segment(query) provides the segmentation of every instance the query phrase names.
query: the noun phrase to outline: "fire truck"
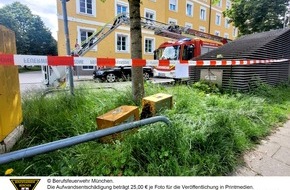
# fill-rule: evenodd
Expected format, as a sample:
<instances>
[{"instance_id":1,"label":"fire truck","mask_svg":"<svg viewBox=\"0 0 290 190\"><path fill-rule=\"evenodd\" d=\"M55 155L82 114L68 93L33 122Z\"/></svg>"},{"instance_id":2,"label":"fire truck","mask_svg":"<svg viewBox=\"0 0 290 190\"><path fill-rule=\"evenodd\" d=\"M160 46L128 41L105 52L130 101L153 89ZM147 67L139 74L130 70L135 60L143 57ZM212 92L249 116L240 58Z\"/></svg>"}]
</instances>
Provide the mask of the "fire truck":
<instances>
[{"instance_id":1,"label":"fire truck","mask_svg":"<svg viewBox=\"0 0 290 190\"><path fill-rule=\"evenodd\" d=\"M177 41L172 42L165 42L160 45L154 52L154 60L170 60L187 61L204 54L217 48L230 41L229 39L224 38L191 29L181 28L180 31L185 31L184 33L189 34L188 36ZM153 72L153 76L156 77L171 78L176 79L175 70L175 66L171 64L170 66L158 66L154 68Z\"/></svg>"},{"instance_id":2,"label":"fire truck","mask_svg":"<svg viewBox=\"0 0 290 190\"><path fill-rule=\"evenodd\" d=\"M154 31L154 34L160 36L178 40L176 43L169 44L169 43L162 44L156 51L155 54L155 59L162 59L179 60L182 58L188 60L192 58L208 51L213 47L217 47L223 43L226 43L227 39L205 33L199 31L176 25L173 23L164 23L153 20L147 18L141 17L141 26L146 29ZM83 56L95 46L103 40L116 29L122 24L129 25L130 21L129 17L127 13L122 13L117 15L114 19L106 24L99 30L94 33L86 39L79 44L76 44L74 49L71 53L72 56ZM43 66L42 71L44 78L44 83L48 86L60 86L62 82L66 80L66 68L59 66ZM199 40L195 39L191 40L192 43L186 40L188 36L200 37L208 39L207 41L201 39ZM158 69L160 68L155 68L156 72L162 71ZM219 43L214 41L221 41ZM163 72L166 70L163 68ZM160 76L164 76L161 73Z\"/></svg>"}]
</instances>

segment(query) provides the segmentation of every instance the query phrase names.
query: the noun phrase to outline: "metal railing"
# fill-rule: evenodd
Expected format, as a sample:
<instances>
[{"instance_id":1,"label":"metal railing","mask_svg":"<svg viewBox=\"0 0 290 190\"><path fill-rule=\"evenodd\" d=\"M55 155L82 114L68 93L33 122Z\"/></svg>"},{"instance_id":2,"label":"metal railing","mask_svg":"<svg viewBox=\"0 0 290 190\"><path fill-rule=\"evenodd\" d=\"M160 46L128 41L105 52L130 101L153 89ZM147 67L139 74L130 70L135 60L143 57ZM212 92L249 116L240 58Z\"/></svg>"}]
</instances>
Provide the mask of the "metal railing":
<instances>
[{"instance_id":1,"label":"metal railing","mask_svg":"<svg viewBox=\"0 0 290 190\"><path fill-rule=\"evenodd\" d=\"M171 122L170 121L167 117L161 116L157 116L153 117L141 120L123 124L113 127L92 132L60 140L36 146L7 153L0 155L0 164L3 164L22 159L46 153L63 148L69 147L75 145L86 142L90 141L103 137L116 133L142 126L158 122L164 122L166 125L171 126Z\"/></svg>"}]
</instances>

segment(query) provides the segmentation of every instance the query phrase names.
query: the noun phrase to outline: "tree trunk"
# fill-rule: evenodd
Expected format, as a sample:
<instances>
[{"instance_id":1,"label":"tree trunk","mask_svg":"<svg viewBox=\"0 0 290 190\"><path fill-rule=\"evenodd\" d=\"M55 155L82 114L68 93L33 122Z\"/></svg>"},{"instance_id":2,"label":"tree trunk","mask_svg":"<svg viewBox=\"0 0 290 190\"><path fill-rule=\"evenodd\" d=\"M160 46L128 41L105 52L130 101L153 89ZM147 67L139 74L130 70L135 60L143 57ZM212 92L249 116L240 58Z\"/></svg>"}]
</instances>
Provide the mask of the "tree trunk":
<instances>
[{"instance_id":1,"label":"tree trunk","mask_svg":"<svg viewBox=\"0 0 290 190\"><path fill-rule=\"evenodd\" d=\"M134 59L142 59L142 41L140 17L140 0L128 0L129 2L130 16L130 28L131 48L131 58ZM143 68L141 67L132 67L132 89L133 99L136 104L136 105L140 105L141 101L144 96L144 89L143 72Z\"/></svg>"}]
</instances>

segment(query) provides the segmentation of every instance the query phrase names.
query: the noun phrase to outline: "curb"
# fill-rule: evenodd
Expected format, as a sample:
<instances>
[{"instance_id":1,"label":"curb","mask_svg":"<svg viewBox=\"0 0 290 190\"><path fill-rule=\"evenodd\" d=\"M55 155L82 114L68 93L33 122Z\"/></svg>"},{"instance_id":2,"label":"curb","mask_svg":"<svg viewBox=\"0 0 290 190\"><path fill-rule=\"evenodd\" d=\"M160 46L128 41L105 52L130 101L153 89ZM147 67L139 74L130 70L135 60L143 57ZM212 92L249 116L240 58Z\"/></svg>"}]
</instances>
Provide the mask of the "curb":
<instances>
[{"instance_id":1,"label":"curb","mask_svg":"<svg viewBox=\"0 0 290 190\"><path fill-rule=\"evenodd\" d=\"M10 151L16 143L20 138L22 135L24 131L24 127L25 126L21 125L17 127L4 139L5 140L1 143L0 148L0 154L2 154Z\"/></svg>"}]
</instances>

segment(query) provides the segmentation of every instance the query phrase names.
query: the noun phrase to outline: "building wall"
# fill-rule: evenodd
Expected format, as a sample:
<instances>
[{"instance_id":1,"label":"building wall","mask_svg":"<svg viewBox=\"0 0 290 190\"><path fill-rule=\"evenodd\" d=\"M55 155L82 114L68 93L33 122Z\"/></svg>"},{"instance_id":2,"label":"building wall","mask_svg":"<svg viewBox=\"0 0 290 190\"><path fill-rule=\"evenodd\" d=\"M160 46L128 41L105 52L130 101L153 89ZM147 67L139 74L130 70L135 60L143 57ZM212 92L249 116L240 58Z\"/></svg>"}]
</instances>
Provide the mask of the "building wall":
<instances>
[{"instance_id":1,"label":"building wall","mask_svg":"<svg viewBox=\"0 0 290 190\"><path fill-rule=\"evenodd\" d=\"M200 30L201 26L208 34L209 26L209 16L210 0L176 0L176 10L170 10L170 0L142 0L141 8L140 12L142 17L145 17L145 12L147 11L155 13L155 19L160 22L167 23L171 20L176 22L180 26L192 25L192 29ZM72 50L77 42L80 43L80 29L96 31L98 30L107 23L111 21L112 22L117 13L116 8L118 4L129 7L128 0L108 0L104 3L100 0L92 0L93 4L93 8L92 15L87 15L79 12L80 9L79 4L81 0L70 0L67 4L68 19L69 24L70 43ZM92 50L88 52L85 56L92 57L103 57L126 58L130 58L130 41L127 46L128 51L122 52L116 50L116 35L119 34L126 35L130 38L129 26L123 25L119 27L102 41ZM229 39L234 39L236 35L233 35L234 28L230 24L229 28L225 28L225 18L222 18L222 11L226 9L226 0L221 0L221 7L213 5L211 9L211 16L210 33L213 34L219 30L220 36L225 37L226 34ZM171 39L154 35L154 32L150 30L142 29L142 36L143 58L146 59L153 59L153 53L145 53L144 50L145 38L153 39L153 45L152 49L157 49L160 44L166 41L170 41ZM58 22L59 29L58 34L58 50L59 55L64 55L66 54L62 11L61 2L57 0ZM192 15L186 15L186 5L190 3L193 7ZM206 11L205 20L200 20L200 10L203 7ZM221 17L220 25L215 25L216 15L218 13Z\"/></svg>"}]
</instances>

